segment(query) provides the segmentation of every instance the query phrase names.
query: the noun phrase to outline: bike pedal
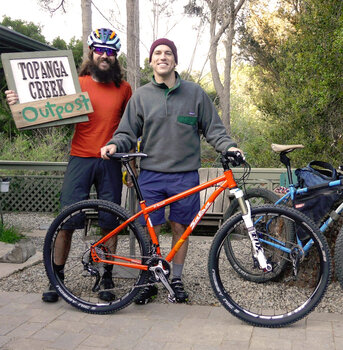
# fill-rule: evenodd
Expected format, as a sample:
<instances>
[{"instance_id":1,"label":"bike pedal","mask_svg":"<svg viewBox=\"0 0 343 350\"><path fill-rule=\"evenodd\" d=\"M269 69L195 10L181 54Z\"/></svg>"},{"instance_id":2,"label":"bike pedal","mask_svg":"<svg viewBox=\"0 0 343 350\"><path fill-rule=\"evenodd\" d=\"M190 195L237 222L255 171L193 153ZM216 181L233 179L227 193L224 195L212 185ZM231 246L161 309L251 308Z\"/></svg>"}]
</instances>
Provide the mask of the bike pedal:
<instances>
[{"instance_id":1,"label":"bike pedal","mask_svg":"<svg viewBox=\"0 0 343 350\"><path fill-rule=\"evenodd\" d=\"M172 303L176 303L176 299L175 296L173 297L172 298L170 294L168 294L168 301Z\"/></svg>"}]
</instances>

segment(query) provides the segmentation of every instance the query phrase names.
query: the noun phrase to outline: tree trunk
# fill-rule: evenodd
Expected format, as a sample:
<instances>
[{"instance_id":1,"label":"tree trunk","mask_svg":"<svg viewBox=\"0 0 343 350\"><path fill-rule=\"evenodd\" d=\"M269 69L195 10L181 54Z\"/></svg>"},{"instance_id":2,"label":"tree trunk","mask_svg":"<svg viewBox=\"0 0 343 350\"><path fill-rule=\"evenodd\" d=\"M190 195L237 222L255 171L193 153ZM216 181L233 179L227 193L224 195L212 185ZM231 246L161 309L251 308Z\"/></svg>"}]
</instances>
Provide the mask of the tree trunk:
<instances>
[{"instance_id":1,"label":"tree trunk","mask_svg":"<svg viewBox=\"0 0 343 350\"><path fill-rule=\"evenodd\" d=\"M237 15L245 1L246 0L239 0L235 8L235 0L206 0L210 10L210 64L212 77L215 89L219 97L222 114L222 120L229 134L230 132L230 111L231 77L232 55L232 48L235 32L234 28ZM225 59L224 78L222 83L218 68L217 54L219 42L223 36L225 39ZM223 1L227 2L229 10L226 17L223 17L220 9ZM216 28L219 17L220 28Z\"/></svg>"},{"instance_id":2,"label":"tree trunk","mask_svg":"<svg viewBox=\"0 0 343 350\"><path fill-rule=\"evenodd\" d=\"M127 18L127 81L131 86L133 91L140 86L140 61L139 38L139 0L126 0Z\"/></svg>"},{"instance_id":3,"label":"tree trunk","mask_svg":"<svg viewBox=\"0 0 343 350\"><path fill-rule=\"evenodd\" d=\"M90 34L92 30L92 15L91 4L91 0L81 0L82 18L82 32L83 52L83 59L87 58L88 52L88 48L87 39Z\"/></svg>"}]
</instances>

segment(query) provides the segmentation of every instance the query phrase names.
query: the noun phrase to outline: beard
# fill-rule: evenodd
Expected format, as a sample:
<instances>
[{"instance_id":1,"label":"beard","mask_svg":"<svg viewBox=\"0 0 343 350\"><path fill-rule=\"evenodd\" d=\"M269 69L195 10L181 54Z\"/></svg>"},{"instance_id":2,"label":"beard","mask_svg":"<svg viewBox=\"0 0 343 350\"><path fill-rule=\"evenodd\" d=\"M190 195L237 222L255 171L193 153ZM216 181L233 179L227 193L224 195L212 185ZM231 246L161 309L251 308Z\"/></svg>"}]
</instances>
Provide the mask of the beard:
<instances>
[{"instance_id":1,"label":"beard","mask_svg":"<svg viewBox=\"0 0 343 350\"><path fill-rule=\"evenodd\" d=\"M102 59L102 58L97 62L96 63L93 59L90 63L89 70L90 68L91 75L93 75L97 80L98 81L102 83L108 83L112 81L113 81L113 72L115 65L115 61L112 62L112 61L107 58ZM109 64L109 68L105 70L99 68L99 64L103 61L105 61Z\"/></svg>"}]
</instances>

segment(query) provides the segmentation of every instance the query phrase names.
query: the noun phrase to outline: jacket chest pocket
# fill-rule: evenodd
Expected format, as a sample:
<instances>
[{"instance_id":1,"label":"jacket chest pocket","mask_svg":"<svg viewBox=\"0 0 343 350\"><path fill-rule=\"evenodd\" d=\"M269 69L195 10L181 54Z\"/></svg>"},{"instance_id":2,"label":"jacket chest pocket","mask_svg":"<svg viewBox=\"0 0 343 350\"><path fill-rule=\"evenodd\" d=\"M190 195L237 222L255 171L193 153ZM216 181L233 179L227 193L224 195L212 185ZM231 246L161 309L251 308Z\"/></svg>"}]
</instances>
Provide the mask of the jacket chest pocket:
<instances>
[{"instance_id":1,"label":"jacket chest pocket","mask_svg":"<svg viewBox=\"0 0 343 350\"><path fill-rule=\"evenodd\" d=\"M178 115L177 120L179 123L193 126L197 125L198 121L198 120L197 116L179 116Z\"/></svg>"}]
</instances>

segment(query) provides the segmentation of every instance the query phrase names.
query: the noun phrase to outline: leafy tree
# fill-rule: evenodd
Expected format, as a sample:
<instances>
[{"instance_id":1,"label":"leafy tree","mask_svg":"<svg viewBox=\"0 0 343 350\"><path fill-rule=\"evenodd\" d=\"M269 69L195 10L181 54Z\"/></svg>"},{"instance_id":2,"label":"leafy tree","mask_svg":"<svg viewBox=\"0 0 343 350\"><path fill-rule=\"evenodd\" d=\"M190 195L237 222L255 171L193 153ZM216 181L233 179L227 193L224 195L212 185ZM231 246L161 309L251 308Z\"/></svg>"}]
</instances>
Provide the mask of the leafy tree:
<instances>
[{"instance_id":1,"label":"leafy tree","mask_svg":"<svg viewBox=\"0 0 343 350\"><path fill-rule=\"evenodd\" d=\"M141 70L141 86L146 84L150 82L153 74L153 70L149 63L149 59L147 57L144 61L144 66Z\"/></svg>"},{"instance_id":2,"label":"leafy tree","mask_svg":"<svg viewBox=\"0 0 343 350\"><path fill-rule=\"evenodd\" d=\"M275 17L282 24L283 32L278 31L278 26L265 16L257 22L258 26L247 26L244 34L245 56L249 58L254 66L255 77L258 85L258 90L251 90L255 102L262 114L262 118L268 123L269 127L261 131L266 141L262 153L269 152L269 146L270 142L285 143L303 143L306 147L304 151L295 153L291 156L295 161L295 165L302 166L306 162L314 158L335 162L337 166L341 161L343 118L342 114L343 106L343 84L342 69L343 59L342 52L343 44L342 35L343 29L342 4L341 0L329 0L325 2L318 0L295 1L284 0ZM264 166L264 161L260 156L260 165Z\"/></svg>"},{"instance_id":3,"label":"leafy tree","mask_svg":"<svg viewBox=\"0 0 343 350\"><path fill-rule=\"evenodd\" d=\"M82 40L74 38L73 36L70 41L68 45L67 44L67 49L69 49L72 51L74 60L77 69L78 68L81 66L83 59L83 45Z\"/></svg>"},{"instance_id":4,"label":"leafy tree","mask_svg":"<svg viewBox=\"0 0 343 350\"><path fill-rule=\"evenodd\" d=\"M246 0L206 0L198 2L197 0L191 0L185 7L185 12L190 15L200 16L209 21L210 29L210 44L209 53L211 72L215 88L218 95L222 113L223 124L230 133L230 94L231 74L233 50L233 46L238 18L238 15ZM225 49L224 66L224 71L223 78L220 76L219 69L220 60L218 60L218 48L220 43L223 43Z\"/></svg>"},{"instance_id":5,"label":"leafy tree","mask_svg":"<svg viewBox=\"0 0 343 350\"><path fill-rule=\"evenodd\" d=\"M54 47L61 50L67 50L67 44L63 38L62 40L59 36L53 40L52 45Z\"/></svg>"}]
</instances>

